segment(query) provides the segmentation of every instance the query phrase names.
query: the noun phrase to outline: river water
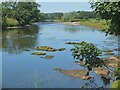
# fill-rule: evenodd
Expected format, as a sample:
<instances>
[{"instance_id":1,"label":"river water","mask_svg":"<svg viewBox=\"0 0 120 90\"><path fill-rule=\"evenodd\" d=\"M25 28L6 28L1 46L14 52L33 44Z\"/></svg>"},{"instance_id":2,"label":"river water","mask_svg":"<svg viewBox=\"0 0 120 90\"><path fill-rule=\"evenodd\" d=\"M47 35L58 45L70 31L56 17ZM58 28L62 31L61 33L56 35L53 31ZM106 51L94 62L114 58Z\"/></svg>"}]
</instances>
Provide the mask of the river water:
<instances>
[{"instance_id":1,"label":"river water","mask_svg":"<svg viewBox=\"0 0 120 90\"><path fill-rule=\"evenodd\" d=\"M0 52L2 52L2 76L3 88L55 88L81 88L86 82L90 83L90 80L81 80L77 78L73 78L69 76L66 76L57 71L54 70L54 68L59 68L67 70L74 69L82 69L84 68L80 66L75 63L72 54L70 50L74 46L65 44L66 42L73 41L78 42L85 41L90 42L94 44L99 48L104 50L105 49L114 49L118 47L118 38L115 36L111 35L105 36L105 33L100 30L84 26L78 26L66 25L51 23L37 23L28 27L25 27L21 29L17 29L5 30L2 34L2 45L2 49ZM54 57L55 58L49 60L44 58L40 58L40 56L31 55L31 53L35 51L33 48L37 46L49 46L57 48L66 48L66 50L64 51L50 52L46 52L48 56L49 55L53 55ZM91 71L90 76L94 77L94 83L89 84L89 87L94 87L95 85L99 87L109 87L111 83L111 81L107 82L109 81L104 80L98 75L92 72ZM114 52L116 56L117 54L118 56L118 52ZM31 51L26 51L26 50L30 50ZM105 57L109 57L107 56L102 56Z\"/></svg>"}]
</instances>

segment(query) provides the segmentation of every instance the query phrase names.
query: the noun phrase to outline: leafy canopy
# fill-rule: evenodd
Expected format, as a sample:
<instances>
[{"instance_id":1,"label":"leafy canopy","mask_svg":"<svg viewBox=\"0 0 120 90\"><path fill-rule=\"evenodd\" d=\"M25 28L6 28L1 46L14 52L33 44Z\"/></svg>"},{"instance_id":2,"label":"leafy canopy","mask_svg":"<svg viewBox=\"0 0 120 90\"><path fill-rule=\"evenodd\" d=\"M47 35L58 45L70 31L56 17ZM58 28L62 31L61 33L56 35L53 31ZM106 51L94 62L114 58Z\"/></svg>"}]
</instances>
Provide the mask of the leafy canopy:
<instances>
[{"instance_id":1,"label":"leafy canopy","mask_svg":"<svg viewBox=\"0 0 120 90\"><path fill-rule=\"evenodd\" d=\"M109 29L106 30L107 34L109 34L120 35L120 23L119 25L120 21L120 1L118 2L99 2L91 3L91 6L96 12L97 13L101 16L101 18L106 20L110 20L110 22Z\"/></svg>"},{"instance_id":2,"label":"leafy canopy","mask_svg":"<svg viewBox=\"0 0 120 90\"><path fill-rule=\"evenodd\" d=\"M46 18L43 18L44 16L42 13L41 14L39 9L40 5L34 2L2 2L2 11L3 25L6 25L6 22L7 18L16 19L18 21L19 25L23 26L29 24L33 23L34 22L40 21Z\"/></svg>"}]
</instances>

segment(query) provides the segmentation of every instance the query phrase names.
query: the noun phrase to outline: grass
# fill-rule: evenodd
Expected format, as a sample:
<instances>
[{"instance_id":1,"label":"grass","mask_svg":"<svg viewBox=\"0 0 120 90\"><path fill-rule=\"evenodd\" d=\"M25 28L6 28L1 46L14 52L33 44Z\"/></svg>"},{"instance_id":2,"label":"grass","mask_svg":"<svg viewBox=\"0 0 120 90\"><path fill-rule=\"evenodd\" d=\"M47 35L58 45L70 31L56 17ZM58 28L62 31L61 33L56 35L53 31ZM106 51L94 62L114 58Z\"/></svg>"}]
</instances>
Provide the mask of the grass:
<instances>
[{"instance_id":1,"label":"grass","mask_svg":"<svg viewBox=\"0 0 120 90\"><path fill-rule=\"evenodd\" d=\"M93 28L104 29L108 28L107 22L104 20L90 19L86 20L82 20L78 21L80 22L80 25L88 26Z\"/></svg>"},{"instance_id":2,"label":"grass","mask_svg":"<svg viewBox=\"0 0 120 90\"><path fill-rule=\"evenodd\" d=\"M111 88L117 88L114 90L120 90L120 80L117 80L113 82Z\"/></svg>"},{"instance_id":3,"label":"grass","mask_svg":"<svg viewBox=\"0 0 120 90\"><path fill-rule=\"evenodd\" d=\"M7 25L7 26L11 27L14 26L18 26L18 21L14 19L9 18L8 17L6 21Z\"/></svg>"},{"instance_id":4,"label":"grass","mask_svg":"<svg viewBox=\"0 0 120 90\"><path fill-rule=\"evenodd\" d=\"M93 19L79 19L64 21L67 22L79 22L80 24L80 25L92 27L92 28L103 29L103 30L109 28L109 27L106 20L99 20L95 18ZM54 22L65 22L62 20L54 20ZM109 21L108 22L109 24Z\"/></svg>"}]
</instances>

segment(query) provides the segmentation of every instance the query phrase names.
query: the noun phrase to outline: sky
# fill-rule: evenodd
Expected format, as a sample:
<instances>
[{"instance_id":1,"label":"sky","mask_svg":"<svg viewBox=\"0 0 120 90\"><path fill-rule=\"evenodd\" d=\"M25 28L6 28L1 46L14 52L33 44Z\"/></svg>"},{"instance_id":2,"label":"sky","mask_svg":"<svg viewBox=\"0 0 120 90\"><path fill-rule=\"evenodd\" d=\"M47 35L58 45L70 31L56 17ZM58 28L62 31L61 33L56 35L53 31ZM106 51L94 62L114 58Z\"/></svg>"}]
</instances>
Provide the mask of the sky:
<instances>
[{"instance_id":1,"label":"sky","mask_svg":"<svg viewBox=\"0 0 120 90\"><path fill-rule=\"evenodd\" d=\"M40 2L38 3L42 6L40 8L41 12L47 13L60 12L64 12L77 11L92 11L92 9L90 7L90 3L86 2Z\"/></svg>"},{"instance_id":2,"label":"sky","mask_svg":"<svg viewBox=\"0 0 120 90\"><path fill-rule=\"evenodd\" d=\"M40 3L41 7L40 8L41 12L47 13L62 12L78 11L92 11L91 7L90 9L90 5L89 1L91 0L23 0L26 1L34 1L38 3ZM14 0L8 0L11 1L16 1ZM1 0L3 1L5 0Z\"/></svg>"}]
</instances>

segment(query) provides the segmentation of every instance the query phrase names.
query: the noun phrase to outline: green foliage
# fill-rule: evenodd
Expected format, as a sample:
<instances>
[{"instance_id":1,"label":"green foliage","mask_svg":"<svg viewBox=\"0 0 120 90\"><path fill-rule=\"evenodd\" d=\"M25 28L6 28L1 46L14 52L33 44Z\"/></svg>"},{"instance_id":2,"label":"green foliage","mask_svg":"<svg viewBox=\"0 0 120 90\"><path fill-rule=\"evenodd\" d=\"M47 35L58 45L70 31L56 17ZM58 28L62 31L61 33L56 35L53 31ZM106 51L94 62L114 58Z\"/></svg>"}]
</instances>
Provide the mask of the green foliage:
<instances>
[{"instance_id":1,"label":"green foliage","mask_svg":"<svg viewBox=\"0 0 120 90\"><path fill-rule=\"evenodd\" d=\"M102 29L103 30L108 28L108 26L106 20L93 19L89 19L87 20L80 20L80 25L88 26L94 28Z\"/></svg>"},{"instance_id":2,"label":"green foliage","mask_svg":"<svg viewBox=\"0 0 120 90\"><path fill-rule=\"evenodd\" d=\"M98 67L103 65L103 61L101 59L100 60L98 56L101 54L101 50L100 50L97 48L91 43L88 43L83 41L77 45L75 45L75 46L72 50L71 48L72 54L76 60L77 59L83 61L85 61L85 64L88 65L92 66L93 67Z\"/></svg>"},{"instance_id":3,"label":"green foliage","mask_svg":"<svg viewBox=\"0 0 120 90\"><path fill-rule=\"evenodd\" d=\"M46 16L47 14L47 19L56 20L60 20L62 18L63 14L64 13L47 13Z\"/></svg>"},{"instance_id":4,"label":"green foliage","mask_svg":"<svg viewBox=\"0 0 120 90\"><path fill-rule=\"evenodd\" d=\"M17 26L18 25L18 21L14 19L7 18L6 22L7 26Z\"/></svg>"},{"instance_id":5,"label":"green foliage","mask_svg":"<svg viewBox=\"0 0 120 90\"><path fill-rule=\"evenodd\" d=\"M96 13L92 11L93 12L83 11L74 11L74 12L60 13L47 13L47 19L53 20L57 20L68 21L72 21L81 19L85 19L85 20L89 18L93 18L97 17L97 14Z\"/></svg>"},{"instance_id":6,"label":"green foliage","mask_svg":"<svg viewBox=\"0 0 120 90\"><path fill-rule=\"evenodd\" d=\"M14 19L16 19L17 20L19 25L22 26L33 23L34 22L41 21L46 18L45 17L45 16L42 12L41 14L39 9L37 9L41 6L40 5L34 2L2 2L2 12L3 24L4 26L8 26L7 23L7 18ZM13 24L9 26L12 26L16 24L14 23L10 23Z\"/></svg>"},{"instance_id":7,"label":"green foliage","mask_svg":"<svg viewBox=\"0 0 120 90\"><path fill-rule=\"evenodd\" d=\"M15 10L14 8L12 13L14 13L13 16L19 23L19 25L24 26L22 25L30 24L34 22L39 21L39 14L40 10L39 12L38 7L40 7L37 3L33 2L18 2L16 5Z\"/></svg>"},{"instance_id":8,"label":"green foliage","mask_svg":"<svg viewBox=\"0 0 120 90\"><path fill-rule=\"evenodd\" d=\"M101 2L91 3L91 6L94 10L95 8L96 13L98 13L101 17L103 19L110 20L110 22L109 29L106 30L107 34L109 34L120 35L120 25L119 24L120 20L119 16L120 18L120 1L118 2Z\"/></svg>"},{"instance_id":9,"label":"green foliage","mask_svg":"<svg viewBox=\"0 0 120 90\"><path fill-rule=\"evenodd\" d=\"M37 20L42 21L43 21L47 19L47 15L44 13L39 13L39 19Z\"/></svg>"},{"instance_id":10,"label":"green foliage","mask_svg":"<svg viewBox=\"0 0 120 90\"><path fill-rule=\"evenodd\" d=\"M117 88L114 90L120 90L120 80L117 80L112 83L111 88Z\"/></svg>"},{"instance_id":11,"label":"green foliage","mask_svg":"<svg viewBox=\"0 0 120 90\"><path fill-rule=\"evenodd\" d=\"M64 13L62 18L64 22L65 21L72 21L76 19L85 19L85 20L89 18L95 18L96 16L95 12L81 11L75 11L77 12L73 11L75 12L70 12Z\"/></svg>"},{"instance_id":12,"label":"green foliage","mask_svg":"<svg viewBox=\"0 0 120 90\"><path fill-rule=\"evenodd\" d=\"M112 74L113 78L114 76L116 80L119 79L120 79L120 68L118 67L116 68L115 68Z\"/></svg>"}]
</instances>

